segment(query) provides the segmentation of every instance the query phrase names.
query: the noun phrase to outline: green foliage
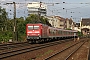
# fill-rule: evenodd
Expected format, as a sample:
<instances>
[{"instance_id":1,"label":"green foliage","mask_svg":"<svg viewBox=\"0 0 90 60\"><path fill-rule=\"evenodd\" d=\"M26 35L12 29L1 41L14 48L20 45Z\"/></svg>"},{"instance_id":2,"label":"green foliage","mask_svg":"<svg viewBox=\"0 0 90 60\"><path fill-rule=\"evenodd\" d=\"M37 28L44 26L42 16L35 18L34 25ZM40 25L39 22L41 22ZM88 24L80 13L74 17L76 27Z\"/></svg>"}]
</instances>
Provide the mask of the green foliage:
<instances>
[{"instance_id":1,"label":"green foliage","mask_svg":"<svg viewBox=\"0 0 90 60\"><path fill-rule=\"evenodd\" d=\"M20 17L22 18L17 18L17 25L18 37L19 40L25 40L26 36L26 24L31 23L41 23L50 25L48 21L47 20L49 19L42 17L44 16L40 17L38 15L32 14L26 18L26 20L23 19L25 18ZM40 20L39 21L39 19L40 19Z\"/></svg>"},{"instance_id":2,"label":"green foliage","mask_svg":"<svg viewBox=\"0 0 90 60\"><path fill-rule=\"evenodd\" d=\"M3 27L3 30L5 30L7 22L7 14L5 9L1 7L0 8L0 29L1 31Z\"/></svg>"},{"instance_id":3,"label":"green foliage","mask_svg":"<svg viewBox=\"0 0 90 60\"><path fill-rule=\"evenodd\" d=\"M0 7L0 41L4 41L2 40L7 41L12 33L10 32L12 31L7 31L7 18L8 20L6 10L4 8Z\"/></svg>"},{"instance_id":4,"label":"green foliage","mask_svg":"<svg viewBox=\"0 0 90 60\"><path fill-rule=\"evenodd\" d=\"M51 26L48 21L48 19L42 16L40 18L38 15L32 14L29 16L24 20L24 18L23 17L17 18L16 19L17 27L16 25L17 31L18 41L22 41L26 39L26 24L31 23L41 23L46 24L50 26ZM3 28L7 27L5 28L7 29L1 30L0 35L0 41L8 42L9 39L13 39L13 35L14 25L14 19L7 19L7 17L6 16L8 15L4 16L2 17L8 20L2 23L5 24L2 26L6 26ZM4 11L4 13L5 13L5 12Z\"/></svg>"},{"instance_id":5,"label":"green foliage","mask_svg":"<svg viewBox=\"0 0 90 60\"><path fill-rule=\"evenodd\" d=\"M25 21L27 21L23 19L25 18L21 17L16 19L17 21L17 26L18 38L19 41L26 39L22 37L25 37L25 33L26 31L25 30L26 26Z\"/></svg>"},{"instance_id":6,"label":"green foliage","mask_svg":"<svg viewBox=\"0 0 90 60\"><path fill-rule=\"evenodd\" d=\"M82 32L79 32L78 30L78 35L79 37L83 36Z\"/></svg>"},{"instance_id":7,"label":"green foliage","mask_svg":"<svg viewBox=\"0 0 90 60\"><path fill-rule=\"evenodd\" d=\"M48 19L42 16L41 17L40 19L41 23L45 24L49 26L51 26L51 25L48 21Z\"/></svg>"},{"instance_id":8,"label":"green foliage","mask_svg":"<svg viewBox=\"0 0 90 60\"><path fill-rule=\"evenodd\" d=\"M51 26L51 25L48 21L48 19L43 16L39 17L38 15L32 14L31 15L27 17L25 22L27 23L25 24L30 23L41 23Z\"/></svg>"},{"instance_id":9,"label":"green foliage","mask_svg":"<svg viewBox=\"0 0 90 60\"><path fill-rule=\"evenodd\" d=\"M38 15L32 14L26 18L26 23L39 23L40 22L39 17Z\"/></svg>"},{"instance_id":10,"label":"green foliage","mask_svg":"<svg viewBox=\"0 0 90 60\"><path fill-rule=\"evenodd\" d=\"M65 30L73 30L69 28L68 28Z\"/></svg>"},{"instance_id":11,"label":"green foliage","mask_svg":"<svg viewBox=\"0 0 90 60\"><path fill-rule=\"evenodd\" d=\"M10 31L2 31L4 32L0 32L0 43L1 41L8 42L9 39L12 39L12 32Z\"/></svg>"},{"instance_id":12,"label":"green foliage","mask_svg":"<svg viewBox=\"0 0 90 60\"><path fill-rule=\"evenodd\" d=\"M7 30L9 31L13 31L13 20L7 20Z\"/></svg>"}]
</instances>

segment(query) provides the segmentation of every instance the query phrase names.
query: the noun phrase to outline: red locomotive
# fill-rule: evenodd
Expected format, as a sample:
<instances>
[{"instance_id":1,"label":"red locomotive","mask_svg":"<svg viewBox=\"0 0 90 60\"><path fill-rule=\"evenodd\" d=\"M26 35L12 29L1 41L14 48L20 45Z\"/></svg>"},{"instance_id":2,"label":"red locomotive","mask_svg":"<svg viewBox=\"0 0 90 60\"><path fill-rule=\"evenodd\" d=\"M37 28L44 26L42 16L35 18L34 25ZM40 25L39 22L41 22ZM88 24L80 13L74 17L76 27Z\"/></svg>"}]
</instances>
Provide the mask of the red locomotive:
<instances>
[{"instance_id":1,"label":"red locomotive","mask_svg":"<svg viewBox=\"0 0 90 60\"><path fill-rule=\"evenodd\" d=\"M77 31L71 30L66 30L57 28L51 27L50 26L39 23L35 24L28 24L26 25L26 29L27 41L31 43L36 43L43 42L47 41L58 40L62 38L72 38L77 37Z\"/></svg>"}]
</instances>

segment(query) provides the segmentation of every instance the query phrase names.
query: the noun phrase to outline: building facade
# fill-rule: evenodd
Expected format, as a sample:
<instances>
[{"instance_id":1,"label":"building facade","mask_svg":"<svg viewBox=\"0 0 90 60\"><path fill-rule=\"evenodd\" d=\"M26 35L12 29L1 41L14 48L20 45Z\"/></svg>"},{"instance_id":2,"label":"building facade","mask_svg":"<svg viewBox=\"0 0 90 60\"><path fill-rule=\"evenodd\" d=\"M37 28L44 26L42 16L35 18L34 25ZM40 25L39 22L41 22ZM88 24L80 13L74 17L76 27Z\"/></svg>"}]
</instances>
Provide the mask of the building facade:
<instances>
[{"instance_id":1,"label":"building facade","mask_svg":"<svg viewBox=\"0 0 90 60\"><path fill-rule=\"evenodd\" d=\"M47 16L48 20L52 27L59 28L59 24L61 22L56 18L54 17L56 16Z\"/></svg>"},{"instance_id":2,"label":"building facade","mask_svg":"<svg viewBox=\"0 0 90 60\"><path fill-rule=\"evenodd\" d=\"M72 20L70 19L66 19L62 17L58 16L50 16L46 17L50 20L48 20L51 25L56 28L67 29L73 29L74 28L74 24Z\"/></svg>"},{"instance_id":3,"label":"building facade","mask_svg":"<svg viewBox=\"0 0 90 60\"><path fill-rule=\"evenodd\" d=\"M75 30L76 30L80 32L81 31L80 28L80 23L75 23L74 31Z\"/></svg>"},{"instance_id":4,"label":"building facade","mask_svg":"<svg viewBox=\"0 0 90 60\"><path fill-rule=\"evenodd\" d=\"M42 16L46 16L47 11L47 7L44 3L40 2L31 2L33 3L29 3L27 6L28 10L28 15L32 14L36 14Z\"/></svg>"},{"instance_id":5,"label":"building facade","mask_svg":"<svg viewBox=\"0 0 90 60\"><path fill-rule=\"evenodd\" d=\"M80 29L84 36L85 35L89 35L90 37L90 18L81 18L80 27Z\"/></svg>"}]
</instances>

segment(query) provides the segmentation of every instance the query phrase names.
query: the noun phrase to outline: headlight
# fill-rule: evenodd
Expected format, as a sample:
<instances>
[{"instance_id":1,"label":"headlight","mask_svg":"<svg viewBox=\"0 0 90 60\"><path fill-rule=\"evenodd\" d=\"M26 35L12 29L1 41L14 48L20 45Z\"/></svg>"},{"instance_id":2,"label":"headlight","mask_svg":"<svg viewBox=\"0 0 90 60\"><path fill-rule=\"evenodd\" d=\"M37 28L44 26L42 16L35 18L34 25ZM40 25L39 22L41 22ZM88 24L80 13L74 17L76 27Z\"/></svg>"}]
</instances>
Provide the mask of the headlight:
<instances>
[{"instance_id":1,"label":"headlight","mask_svg":"<svg viewBox=\"0 0 90 60\"><path fill-rule=\"evenodd\" d=\"M28 33L27 35L29 35Z\"/></svg>"},{"instance_id":2,"label":"headlight","mask_svg":"<svg viewBox=\"0 0 90 60\"><path fill-rule=\"evenodd\" d=\"M27 37L28 39L28 36Z\"/></svg>"}]
</instances>

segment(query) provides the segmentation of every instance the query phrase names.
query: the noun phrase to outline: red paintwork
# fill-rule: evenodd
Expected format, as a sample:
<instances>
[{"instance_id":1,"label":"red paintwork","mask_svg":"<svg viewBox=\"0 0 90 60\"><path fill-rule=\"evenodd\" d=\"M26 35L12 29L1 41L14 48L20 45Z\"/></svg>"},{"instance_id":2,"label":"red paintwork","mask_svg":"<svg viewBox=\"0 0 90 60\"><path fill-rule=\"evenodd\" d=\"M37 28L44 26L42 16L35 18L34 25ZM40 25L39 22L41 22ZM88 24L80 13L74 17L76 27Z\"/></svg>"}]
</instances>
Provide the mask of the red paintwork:
<instances>
[{"instance_id":1,"label":"red paintwork","mask_svg":"<svg viewBox=\"0 0 90 60\"><path fill-rule=\"evenodd\" d=\"M41 35L41 24L27 24L26 27L26 35L28 36L38 36L38 34ZM39 26L39 29L37 30L28 30L28 26L34 26L32 25L37 26ZM38 32L38 33L37 34L37 32ZM28 35L28 34L29 34L30 35Z\"/></svg>"},{"instance_id":2,"label":"red paintwork","mask_svg":"<svg viewBox=\"0 0 90 60\"><path fill-rule=\"evenodd\" d=\"M71 30L67 30L56 28L50 27L46 25L40 23L38 24L27 24L26 27L26 32L27 36L41 36L41 38L55 37L63 37L74 36L74 32L78 32L77 31ZM32 25L37 26L39 26L39 29L37 30L28 30L28 26L34 26ZM54 33L50 33L50 31L54 31ZM62 31L62 34L59 33L59 31ZM72 32L72 34L68 33L71 32ZM37 32L39 33L34 33ZM76 33L76 35L77 35L77 34Z\"/></svg>"}]
</instances>

